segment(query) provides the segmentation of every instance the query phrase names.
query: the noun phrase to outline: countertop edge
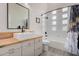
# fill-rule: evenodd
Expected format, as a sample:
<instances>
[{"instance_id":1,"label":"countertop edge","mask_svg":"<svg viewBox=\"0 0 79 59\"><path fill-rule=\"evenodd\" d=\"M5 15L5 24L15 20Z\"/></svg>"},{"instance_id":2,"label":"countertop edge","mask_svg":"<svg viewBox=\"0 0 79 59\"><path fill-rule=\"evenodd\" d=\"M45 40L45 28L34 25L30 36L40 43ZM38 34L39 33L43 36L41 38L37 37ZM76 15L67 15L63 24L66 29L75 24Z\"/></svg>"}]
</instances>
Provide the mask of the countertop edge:
<instances>
[{"instance_id":1,"label":"countertop edge","mask_svg":"<svg viewBox=\"0 0 79 59\"><path fill-rule=\"evenodd\" d=\"M38 38L42 38L44 36L41 35L39 36L38 36L26 39L27 40L19 40L15 39L18 41L8 44L2 45L0 45L0 49L1 48L8 46L15 44L16 44L27 41L34 40ZM14 39L14 38L13 37L13 39Z\"/></svg>"}]
</instances>

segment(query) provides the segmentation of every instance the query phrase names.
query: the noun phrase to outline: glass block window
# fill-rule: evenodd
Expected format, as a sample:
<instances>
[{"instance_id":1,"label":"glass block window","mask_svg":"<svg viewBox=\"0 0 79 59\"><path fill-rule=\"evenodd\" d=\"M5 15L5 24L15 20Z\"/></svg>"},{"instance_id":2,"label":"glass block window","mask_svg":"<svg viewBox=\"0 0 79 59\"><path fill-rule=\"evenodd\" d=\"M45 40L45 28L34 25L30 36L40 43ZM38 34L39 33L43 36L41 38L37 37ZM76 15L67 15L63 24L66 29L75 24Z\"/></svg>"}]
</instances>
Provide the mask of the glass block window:
<instances>
[{"instance_id":1,"label":"glass block window","mask_svg":"<svg viewBox=\"0 0 79 59\"><path fill-rule=\"evenodd\" d=\"M53 20L52 25L56 25L57 24L55 20L54 22Z\"/></svg>"},{"instance_id":2,"label":"glass block window","mask_svg":"<svg viewBox=\"0 0 79 59\"><path fill-rule=\"evenodd\" d=\"M56 9L55 11L52 11L52 14L56 14L57 13Z\"/></svg>"},{"instance_id":3,"label":"glass block window","mask_svg":"<svg viewBox=\"0 0 79 59\"><path fill-rule=\"evenodd\" d=\"M63 26L62 29L63 31L67 31L67 26Z\"/></svg>"},{"instance_id":4,"label":"glass block window","mask_svg":"<svg viewBox=\"0 0 79 59\"><path fill-rule=\"evenodd\" d=\"M67 18L68 16L68 14L66 13L62 15L62 18Z\"/></svg>"},{"instance_id":5,"label":"glass block window","mask_svg":"<svg viewBox=\"0 0 79 59\"><path fill-rule=\"evenodd\" d=\"M62 12L64 12L68 11L68 7L64 8L63 7Z\"/></svg>"},{"instance_id":6,"label":"glass block window","mask_svg":"<svg viewBox=\"0 0 79 59\"><path fill-rule=\"evenodd\" d=\"M56 20L56 18L58 17L54 16L53 15L52 20Z\"/></svg>"},{"instance_id":7,"label":"glass block window","mask_svg":"<svg viewBox=\"0 0 79 59\"><path fill-rule=\"evenodd\" d=\"M62 24L66 24L67 25L68 24L68 20L66 19L64 20L62 20Z\"/></svg>"}]
</instances>

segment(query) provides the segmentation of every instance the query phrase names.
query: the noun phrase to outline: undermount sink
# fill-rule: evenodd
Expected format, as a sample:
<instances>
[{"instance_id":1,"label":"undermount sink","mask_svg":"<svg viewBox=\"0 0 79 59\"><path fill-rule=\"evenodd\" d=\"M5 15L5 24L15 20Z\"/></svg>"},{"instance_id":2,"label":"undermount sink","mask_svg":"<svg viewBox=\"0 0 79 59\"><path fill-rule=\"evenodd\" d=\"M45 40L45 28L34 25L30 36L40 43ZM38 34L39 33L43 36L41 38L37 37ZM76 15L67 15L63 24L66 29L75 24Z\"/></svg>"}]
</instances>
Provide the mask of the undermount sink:
<instances>
[{"instance_id":1,"label":"undermount sink","mask_svg":"<svg viewBox=\"0 0 79 59\"><path fill-rule=\"evenodd\" d=\"M14 32L13 37L19 40L26 39L30 38L36 34L29 32L24 32L22 33L15 33Z\"/></svg>"}]
</instances>

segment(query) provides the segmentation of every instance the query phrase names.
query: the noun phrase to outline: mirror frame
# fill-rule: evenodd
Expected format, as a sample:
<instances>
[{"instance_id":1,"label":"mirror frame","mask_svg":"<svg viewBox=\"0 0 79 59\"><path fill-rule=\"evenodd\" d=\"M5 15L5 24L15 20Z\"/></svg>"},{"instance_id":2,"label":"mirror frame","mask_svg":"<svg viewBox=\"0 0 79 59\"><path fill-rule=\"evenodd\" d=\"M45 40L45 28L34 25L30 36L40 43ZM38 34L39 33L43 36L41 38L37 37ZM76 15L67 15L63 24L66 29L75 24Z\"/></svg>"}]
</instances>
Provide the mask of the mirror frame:
<instances>
[{"instance_id":1,"label":"mirror frame","mask_svg":"<svg viewBox=\"0 0 79 59\"><path fill-rule=\"evenodd\" d=\"M14 3L17 4L19 6L20 6L28 10L28 20L25 21L28 21L28 26L26 27L29 27L24 29L29 29L30 28L29 23L30 25L30 12L29 8L26 7L18 3ZM9 25L9 3L7 3L7 29L19 29L17 28L10 28Z\"/></svg>"}]
</instances>

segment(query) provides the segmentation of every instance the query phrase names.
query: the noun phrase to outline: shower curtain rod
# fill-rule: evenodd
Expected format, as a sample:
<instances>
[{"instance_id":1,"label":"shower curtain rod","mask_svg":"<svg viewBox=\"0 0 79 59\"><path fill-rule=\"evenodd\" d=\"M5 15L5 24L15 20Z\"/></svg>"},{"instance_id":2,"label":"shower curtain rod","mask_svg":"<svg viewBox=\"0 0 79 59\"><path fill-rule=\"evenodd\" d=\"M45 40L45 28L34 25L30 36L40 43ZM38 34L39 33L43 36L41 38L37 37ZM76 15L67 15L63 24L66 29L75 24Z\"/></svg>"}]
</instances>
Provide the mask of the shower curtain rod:
<instances>
[{"instance_id":1,"label":"shower curtain rod","mask_svg":"<svg viewBox=\"0 0 79 59\"><path fill-rule=\"evenodd\" d=\"M59 10L60 9L65 8L66 7L64 7L59 8L53 10L49 11L48 11L40 15L43 16L45 14L46 14L55 10ZM68 7L75 6L73 5L69 5L71 6L65 6ZM77 5L79 5L79 4L74 4Z\"/></svg>"}]
</instances>

